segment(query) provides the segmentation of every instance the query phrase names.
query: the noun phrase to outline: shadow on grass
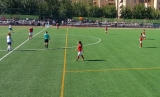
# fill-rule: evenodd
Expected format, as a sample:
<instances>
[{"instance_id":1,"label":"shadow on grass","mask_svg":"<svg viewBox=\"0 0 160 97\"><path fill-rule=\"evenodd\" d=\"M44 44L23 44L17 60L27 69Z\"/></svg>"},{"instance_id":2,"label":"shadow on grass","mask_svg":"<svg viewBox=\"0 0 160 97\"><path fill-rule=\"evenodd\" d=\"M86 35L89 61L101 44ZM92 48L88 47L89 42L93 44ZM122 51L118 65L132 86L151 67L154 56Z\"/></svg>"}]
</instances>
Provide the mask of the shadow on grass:
<instances>
[{"instance_id":1,"label":"shadow on grass","mask_svg":"<svg viewBox=\"0 0 160 97\"><path fill-rule=\"evenodd\" d=\"M93 59L95 60L83 60L86 61L92 61L96 62L101 61L107 61L105 60Z\"/></svg>"},{"instance_id":2,"label":"shadow on grass","mask_svg":"<svg viewBox=\"0 0 160 97\"><path fill-rule=\"evenodd\" d=\"M143 47L146 48L159 48L157 47Z\"/></svg>"},{"instance_id":3,"label":"shadow on grass","mask_svg":"<svg viewBox=\"0 0 160 97\"><path fill-rule=\"evenodd\" d=\"M154 39L145 39L148 40L156 40Z\"/></svg>"},{"instance_id":4,"label":"shadow on grass","mask_svg":"<svg viewBox=\"0 0 160 97\"><path fill-rule=\"evenodd\" d=\"M106 34L109 35L117 35L115 34Z\"/></svg>"}]
</instances>

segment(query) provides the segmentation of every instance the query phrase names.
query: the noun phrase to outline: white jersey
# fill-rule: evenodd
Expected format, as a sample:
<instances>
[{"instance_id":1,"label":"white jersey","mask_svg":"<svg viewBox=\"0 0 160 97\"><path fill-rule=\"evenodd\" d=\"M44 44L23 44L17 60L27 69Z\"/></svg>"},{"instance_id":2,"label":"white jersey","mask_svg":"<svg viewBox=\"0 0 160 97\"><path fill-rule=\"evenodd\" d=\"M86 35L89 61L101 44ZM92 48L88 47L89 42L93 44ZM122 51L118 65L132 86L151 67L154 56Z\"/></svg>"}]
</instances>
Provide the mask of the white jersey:
<instances>
[{"instance_id":1,"label":"white jersey","mask_svg":"<svg viewBox=\"0 0 160 97\"><path fill-rule=\"evenodd\" d=\"M11 24L10 26L9 24L9 28L12 28Z\"/></svg>"},{"instance_id":2,"label":"white jersey","mask_svg":"<svg viewBox=\"0 0 160 97\"><path fill-rule=\"evenodd\" d=\"M11 36L7 36L7 42L12 42Z\"/></svg>"}]
</instances>

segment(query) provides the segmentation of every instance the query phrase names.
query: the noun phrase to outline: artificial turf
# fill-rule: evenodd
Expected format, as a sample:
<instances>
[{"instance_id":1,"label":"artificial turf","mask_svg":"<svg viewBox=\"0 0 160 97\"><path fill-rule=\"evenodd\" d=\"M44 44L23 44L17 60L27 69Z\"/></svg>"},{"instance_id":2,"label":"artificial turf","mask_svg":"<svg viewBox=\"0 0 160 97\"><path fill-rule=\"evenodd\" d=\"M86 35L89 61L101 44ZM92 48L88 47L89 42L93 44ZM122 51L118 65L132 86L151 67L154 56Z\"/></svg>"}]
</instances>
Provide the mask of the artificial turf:
<instances>
[{"instance_id":1,"label":"artificial turf","mask_svg":"<svg viewBox=\"0 0 160 97\"><path fill-rule=\"evenodd\" d=\"M159 59L160 55L159 53L160 49L159 38L159 29L146 29L146 40L143 41L143 47L139 49L139 36L143 29L132 29L110 28L107 35L105 33L105 28L80 28L60 27L59 31L55 27L51 27L45 30L44 31L45 27L34 27L34 34L39 33L32 39L27 41L28 35L28 27L24 26L23 27L13 26L14 33L12 33L13 42L12 46L13 50L10 52L7 51L6 36L8 31L8 27L1 27L0 36L0 81L0 97L157 97L160 95L159 90L160 92L159 82L160 78L158 77L160 73ZM83 54L86 60L82 61L81 60L76 61L77 51L75 51L77 43L80 39L82 41L84 50ZM51 39L49 43L49 49L45 50L43 41L43 35L45 31L49 32ZM24 41L26 41L24 44L20 46Z\"/></svg>"}]
</instances>

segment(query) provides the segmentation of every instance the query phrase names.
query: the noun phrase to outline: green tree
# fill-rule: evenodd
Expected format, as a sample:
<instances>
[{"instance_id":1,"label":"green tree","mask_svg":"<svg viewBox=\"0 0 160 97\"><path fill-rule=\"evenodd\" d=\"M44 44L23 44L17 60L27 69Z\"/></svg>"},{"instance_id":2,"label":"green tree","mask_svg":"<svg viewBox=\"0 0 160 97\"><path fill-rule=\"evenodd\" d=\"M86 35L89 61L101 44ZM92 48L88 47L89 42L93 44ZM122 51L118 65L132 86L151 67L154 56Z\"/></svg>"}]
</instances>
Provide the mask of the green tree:
<instances>
[{"instance_id":1,"label":"green tree","mask_svg":"<svg viewBox=\"0 0 160 97\"><path fill-rule=\"evenodd\" d=\"M73 16L73 9L72 11L73 8L70 1L63 1L60 3L59 12L60 18L63 19L72 18Z\"/></svg>"},{"instance_id":2,"label":"green tree","mask_svg":"<svg viewBox=\"0 0 160 97\"><path fill-rule=\"evenodd\" d=\"M82 16L83 17L87 16L87 9L85 4L83 3L77 2L79 3L74 3L72 4L73 8L74 15L73 13L73 15L77 17Z\"/></svg>"},{"instance_id":3,"label":"green tree","mask_svg":"<svg viewBox=\"0 0 160 97\"><path fill-rule=\"evenodd\" d=\"M125 7L123 5L121 12L121 18L130 19L132 18L132 11L130 7L129 6Z\"/></svg>"},{"instance_id":4,"label":"green tree","mask_svg":"<svg viewBox=\"0 0 160 97\"><path fill-rule=\"evenodd\" d=\"M117 13L116 8L114 5L107 5L102 8L103 10L103 15L108 18L116 18Z\"/></svg>"},{"instance_id":5,"label":"green tree","mask_svg":"<svg viewBox=\"0 0 160 97\"><path fill-rule=\"evenodd\" d=\"M146 9L144 5L145 4L140 4L136 5L133 9L133 18L138 19L142 19L146 18Z\"/></svg>"},{"instance_id":6,"label":"green tree","mask_svg":"<svg viewBox=\"0 0 160 97\"><path fill-rule=\"evenodd\" d=\"M90 6L88 9L88 16L91 17L102 17L103 15L103 10L97 6Z\"/></svg>"}]
</instances>

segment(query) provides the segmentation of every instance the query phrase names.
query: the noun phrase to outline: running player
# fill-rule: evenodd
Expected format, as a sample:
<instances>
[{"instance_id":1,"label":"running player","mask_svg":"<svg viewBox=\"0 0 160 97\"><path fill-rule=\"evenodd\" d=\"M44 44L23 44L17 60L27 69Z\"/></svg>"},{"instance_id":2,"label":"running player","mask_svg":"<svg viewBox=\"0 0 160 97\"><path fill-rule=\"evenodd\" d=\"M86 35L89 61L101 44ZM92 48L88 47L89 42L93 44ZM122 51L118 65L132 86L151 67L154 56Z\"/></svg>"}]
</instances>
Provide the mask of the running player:
<instances>
[{"instance_id":1,"label":"running player","mask_svg":"<svg viewBox=\"0 0 160 97\"><path fill-rule=\"evenodd\" d=\"M8 46L7 49L9 52L11 49L11 45L13 41L11 37L11 33L8 33L7 38L6 36Z\"/></svg>"},{"instance_id":2,"label":"running player","mask_svg":"<svg viewBox=\"0 0 160 97\"><path fill-rule=\"evenodd\" d=\"M56 23L56 28L59 29L59 25L60 24Z\"/></svg>"},{"instance_id":3,"label":"running player","mask_svg":"<svg viewBox=\"0 0 160 97\"><path fill-rule=\"evenodd\" d=\"M143 37L141 32L139 40L140 42L140 48L142 48L142 43Z\"/></svg>"},{"instance_id":4,"label":"running player","mask_svg":"<svg viewBox=\"0 0 160 97\"><path fill-rule=\"evenodd\" d=\"M107 25L105 30L106 34L108 33L108 29Z\"/></svg>"},{"instance_id":5,"label":"running player","mask_svg":"<svg viewBox=\"0 0 160 97\"><path fill-rule=\"evenodd\" d=\"M76 60L77 62L81 55L83 61L84 59L84 57L82 53L83 51L83 46L81 41L78 41L77 43L78 45L76 50L78 51L78 55Z\"/></svg>"},{"instance_id":6,"label":"running player","mask_svg":"<svg viewBox=\"0 0 160 97\"><path fill-rule=\"evenodd\" d=\"M145 28L142 33L143 35L143 40L146 40L146 35Z\"/></svg>"},{"instance_id":7,"label":"running player","mask_svg":"<svg viewBox=\"0 0 160 97\"><path fill-rule=\"evenodd\" d=\"M12 27L12 25L9 25L9 32L10 32L14 33Z\"/></svg>"},{"instance_id":8,"label":"running player","mask_svg":"<svg viewBox=\"0 0 160 97\"><path fill-rule=\"evenodd\" d=\"M33 31L33 27L32 27L30 28L29 29L29 35L28 39L32 39Z\"/></svg>"},{"instance_id":9,"label":"running player","mask_svg":"<svg viewBox=\"0 0 160 97\"><path fill-rule=\"evenodd\" d=\"M44 35L44 40L45 48L48 49L48 43L50 39L50 37L47 31L46 31Z\"/></svg>"}]
</instances>

